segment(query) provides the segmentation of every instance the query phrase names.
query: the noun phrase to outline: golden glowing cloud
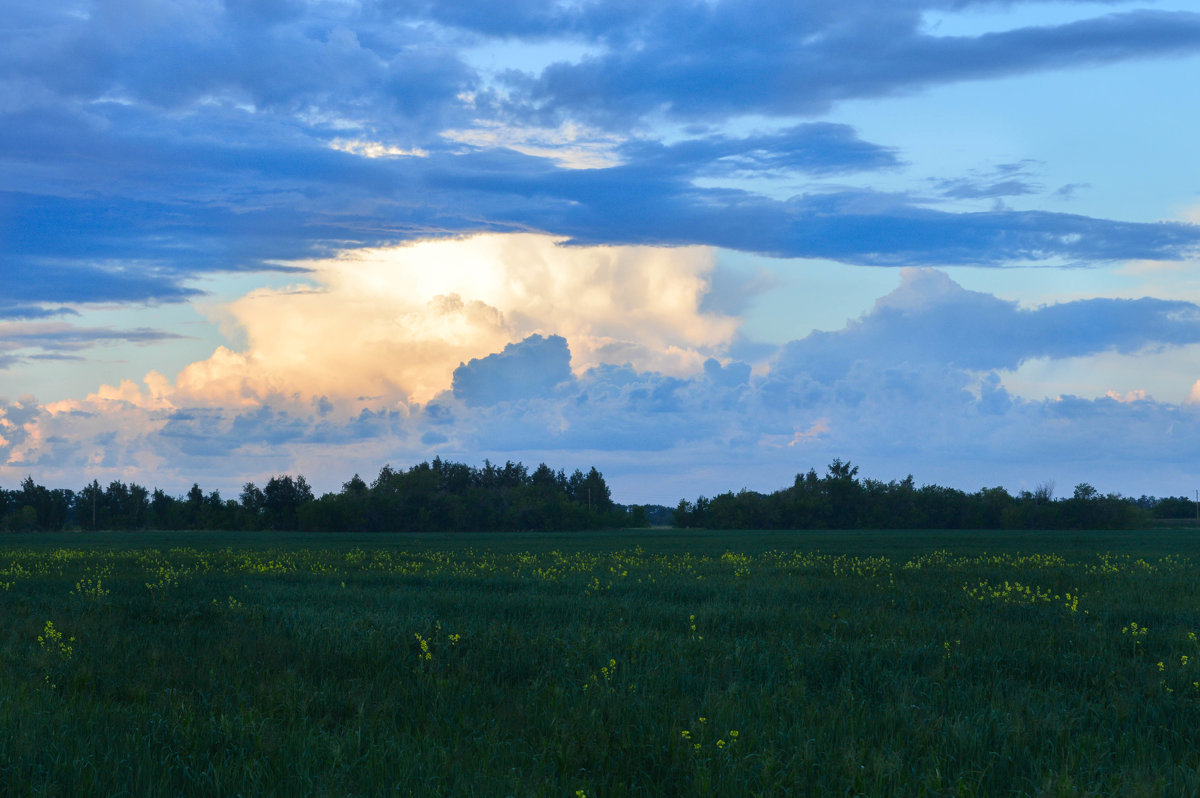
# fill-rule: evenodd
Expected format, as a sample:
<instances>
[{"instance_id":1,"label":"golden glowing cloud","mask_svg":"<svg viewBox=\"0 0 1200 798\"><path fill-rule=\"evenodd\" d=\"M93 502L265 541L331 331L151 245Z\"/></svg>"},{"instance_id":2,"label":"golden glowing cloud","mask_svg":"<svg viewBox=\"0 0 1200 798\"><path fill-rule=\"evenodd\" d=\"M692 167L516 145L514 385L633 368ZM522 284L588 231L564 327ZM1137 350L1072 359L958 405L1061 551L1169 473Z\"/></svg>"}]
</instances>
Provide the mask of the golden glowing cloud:
<instances>
[{"instance_id":1,"label":"golden glowing cloud","mask_svg":"<svg viewBox=\"0 0 1200 798\"><path fill-rule=\"evenodd\" d=\"M315 396L357 401L370 396L378 404L425 402L450 387L453 371L461 362L490 354L536 333L566 337L576 374L600 363L632 364L639 369L682 375L698 371L707 357L723 352L737 330L738 319L700 310L715 262L707 248L565 247L549 236L518 234L422 242L402 247L349 252L336 259L302 263L311 270L310 285L284 290L262 288L221 309L246 338L243 352L220 347L209 359L188 365L176 378L175 400L237 406L257 403L265 397L306 401Z\"/></svg>"},{"instance_id":2,"label":"golden glowing cloud","mask_svg":"<svg viewBox=\"0 0 1200 798\"><path fill-rule=\"evenodd\" d=\"M1200 380L1197 380L1193 385L1185 402L1185 404L1192 405L1200 405Z\"/></svg>"}]
</instances>

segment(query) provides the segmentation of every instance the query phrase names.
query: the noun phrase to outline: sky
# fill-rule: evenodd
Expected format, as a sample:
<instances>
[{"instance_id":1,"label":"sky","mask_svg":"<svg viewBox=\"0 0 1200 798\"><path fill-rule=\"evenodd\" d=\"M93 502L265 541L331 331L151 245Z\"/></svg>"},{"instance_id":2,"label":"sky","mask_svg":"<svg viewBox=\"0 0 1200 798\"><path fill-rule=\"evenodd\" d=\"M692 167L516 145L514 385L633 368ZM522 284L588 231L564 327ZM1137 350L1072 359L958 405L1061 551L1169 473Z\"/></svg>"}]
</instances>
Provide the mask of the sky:
<instances>
[{"instance_id":1,"label":"sky","mask_svg":"<svg viewBox=\"0 0 1200 798\"><path fill-rule=\"evenodd\" d=\"M245 482L301 472L319 492L434 457L602 470L617 502L669 504L734 489L773 490L840 457L875 479L1016 491L1089 482L1105 494L1191 495L1200 485L1200 110L1200 14L1193 0L1057 2L966 0L514 0L507 2L412 0L0 0L0 488L29 477L56 488L123 480L182 494L193 482L232 498Z\"/></svg>"}]
</instances>

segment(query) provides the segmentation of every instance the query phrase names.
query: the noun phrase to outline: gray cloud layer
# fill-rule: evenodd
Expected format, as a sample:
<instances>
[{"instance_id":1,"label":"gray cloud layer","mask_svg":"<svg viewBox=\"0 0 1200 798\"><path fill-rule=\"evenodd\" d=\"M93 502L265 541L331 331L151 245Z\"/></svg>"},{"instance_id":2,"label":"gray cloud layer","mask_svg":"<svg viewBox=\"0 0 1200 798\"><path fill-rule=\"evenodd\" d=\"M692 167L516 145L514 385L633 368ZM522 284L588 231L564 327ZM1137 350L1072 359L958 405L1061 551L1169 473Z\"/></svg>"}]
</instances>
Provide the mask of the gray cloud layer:
<instances>
[{"instance_id":1,"label":"gray cloud layer","mask_svg":"<svg viewBox=\"0 0 1200 798\"><path fill-rule=\"evenodd\" d=\"M5 47L0 49L0 212L3 264L0 318L33 318L60 313L64 303L178 301L194 295L188 279L203 271L278 268L278 261L328 254L341 248L482 231L537 230L589 243L707 244L767 254L888 265L1179 259L1196 255L1200 230L1188 224L1139 224L1042 211L946 212L918 198L864 190L832 192L805 189L786 201L742 187L700 187L700 180L790 176L807 179L902 168L902 154L841 124L793 122L842 100L892 94L943 83L1200 51L1200 14L1141 11L977 36L942 37L922 28L923 13L970 5L942 0L779 3L773 0L690 2L349 3L231 0L212 4L105 2L72 11L56 3L6 8ZM621 164L587 171L564 169L555 158L442 137L446 130L582 123L600 125L624 140L610 152ZM491 77L472 65L471 51L506 41L583 47L585 56L532 68L514 66ZM1030 195L1041 188L1018 176L988 181L948 177L941 192L952 199ZM361 139L427 155L370 159L329 147L337 139ZM649 132L661 116L695 124L686 140L664 143ZM719 125L750 116L782 119L777 129L732 136Z\"/></svg>"},{"instance_id":2,"label":"gray cloud layer","mask_svg":"<svg viewBox=\"0 0 1200 798\"><path fill-rule=\"evenodd\" d=\"M823 112L839 100L887 95L936 84L1195 51L1200 44L1200 14L1145 11L1117 14L1050 27L1031 27L973 37L939 37L922 32L921 10L967 5L955 3L918 2L823 4L750 0L742 2L694 3L668 9L650 3L630 34L635 41L578 62L552 64L536 77L514 76L513 82L529 106L551 114L582 114L603 124L620 125L654 111L699 120L748 112L781 115Z\"/></svg>"}]
</instances>

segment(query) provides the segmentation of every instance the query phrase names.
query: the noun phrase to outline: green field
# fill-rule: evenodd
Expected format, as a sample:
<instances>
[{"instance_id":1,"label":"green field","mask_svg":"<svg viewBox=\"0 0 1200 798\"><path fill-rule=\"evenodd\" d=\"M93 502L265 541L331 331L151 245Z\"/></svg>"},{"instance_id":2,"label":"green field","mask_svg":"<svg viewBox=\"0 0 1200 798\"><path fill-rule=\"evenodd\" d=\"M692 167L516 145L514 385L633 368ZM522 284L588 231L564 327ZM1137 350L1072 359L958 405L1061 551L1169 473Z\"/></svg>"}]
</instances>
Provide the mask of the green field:
<instances>
[{"instance_id":1,"label":"green field","mask_svg":"<svg viewBox=\"0 0 1200 798\"><path fill-rule=\"evenodd\" d=\"M647 795L1200 795L1200 538L1195 531L1077 533L867 532L655 532L538 535L239 535L166 533L11 536L0 539L0 791L9 795L358 795L401 794L596 796Z\"/></svg>"}]
</instances>

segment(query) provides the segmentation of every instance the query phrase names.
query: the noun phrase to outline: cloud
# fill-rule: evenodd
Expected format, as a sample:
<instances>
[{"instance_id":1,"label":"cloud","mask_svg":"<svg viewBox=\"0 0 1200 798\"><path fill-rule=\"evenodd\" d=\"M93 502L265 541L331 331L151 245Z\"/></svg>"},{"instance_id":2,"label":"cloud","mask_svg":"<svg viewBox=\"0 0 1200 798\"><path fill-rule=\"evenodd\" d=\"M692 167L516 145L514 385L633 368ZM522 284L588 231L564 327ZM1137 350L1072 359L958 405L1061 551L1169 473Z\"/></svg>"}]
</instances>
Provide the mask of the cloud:
<instances>
[{"instance_id":1,"label":"cloud","mask_svg":"<svg viewBox=\"0 0 1200 798\"><path fill-rule=\"evenodd\" d=\"M480 405L525 390L500 374L525 362L526 356L548 357L557 383L567 362L578 374L599 363L631 363L642 369L678 374L698 372L706 358L723 353L733 340L739 323L735 316L704 307L714 269L712 253L700 248L564 247L547 236L513 235L426 242L404 247L349 253L338 259L305 262L309 282L285 288L256 290L220 310L247 345L237 350L220 346L208 359L188 365L176 377L172 401L177 405L251 407L275 397L293 397L304 404L319 396L334 404L367 405L377 407L426 402L452 386ZM536 334L552 336L539 349L528 342L506 356L479 360ZM574 358L550 357L559 340L570 347ZM483 395L489 385L502 393L495 398Z\"/></svg>"},{"instance_id":2,"label":"cloud","mask_svg":"<svg viewBox=\"0 0 1200 798\"><path fill-rule=\"evenodd\" d=\"M776 367L786 373L803 372L826 382L846 374L856 363L897 364L937 363L968 370L1013 369L1029 359L1045 357L1058 359L1111 351L1130 353L1200 341L1200 307L1190 302L1145 298L1133 300L1098 298L1061 303L1033 309L1021 309L1016 303L962 288L943 272L930 269L904 269L900 287L876 302L872 311L836 332L817 332L785 346Z\"/></svg>"},{"instance_id":3,"label":"cloud","mask_svg":"<svg viewBox=\"0 0 1200 798\"><path fill-rule=\"evenodd\" d=\"M843 124L823 123L807 123L768 133L736 138L719 135L692 138L668 145L653 141L635 140L627 143L619 149L639 169L700 176L770 172L826 175L891 168L900 165L899 159L892 150L860 139L852 127Z\"/></svg>"},{"instance_id":4,"label":"cloud","mask_svg":"<svg viewBox=\"0 0 1200 798\"><path fill-rule=\"evenodd\" d=\"M421 239L491 232L540 232L584 244L714 246L772 255L884 265L1051 263L1194 258L1200 235L1194 223L1142 224L1042 212L949 213L918 199L868 190L821 192L809 179L902 169L902 154L839 123L802 121L842 100L907 92L926 85L1198 51L1200 15L1178 12L1131 12L971 37L936 37L922 29L922 11L944 8L944 2L860 2L800 10L764 0L646 4L524 2L510 8L432 4L102 4L78 15L29 5L10 15L0 71L0 235L5 244L3 317L39 319L71 304L180 302L196 297L195 277L215 271L277 270L356 247L380 248ZM578 54L535 73L514 60L490 79L463 54L512 41ZM943 178L942 199L1002 198L1041 190L1020 173ZM791 199L777 197L780 177L798 182ZM687 124L665 133L664 118Z\"/></svg>"},{"instance_id":5,"label":"cloud","mask_svg":"<svg viewBox=\"0 0 1200 798\"><path fill-rule=\"evenodd\" d=\"M750 373L737 318L769 283L716 269L711 248L881 266L1093 265L1128 259L1187 264L1200 252L1196 219L1150 224L1036 210L959 213L952 203L1042 194L1037 165L1023 161L921 184L919 193L862 187L904 176L906 153L821 117L841 101L899 95L956 82L1196 53L1200 48L1200 14L1143 10L1097 16L1080 4L1074 22L967 36L937 36L925 27L927 12L993 6L940 0L867 0L799 5L760 0L700 2L322 3L231 0L221 3L22 4L7 11L0 79L1 368L34 358L68 358L93 346L164 341L164 332L65 324L88 303L146 304L194 301L209 273L272 270L293 275L294 286L256 291L224 308L236 341L173 376L103 387L82 399L41 406L23 399L0 407L2 477L35 467L49 474L164 474L164 479L235 478L293 465L324 469L440 451L470 457L526 446L529 452L594 453L644 480L669 467L691 484L717 484L730 475L718 465L732 457L748 481L834 455L900 462L906 449L953 472L1032 457L1055 463L1074 451L1132 458L1135 431L1169 463L1194 442L1194 409L1139 398L1135 384L1109 396L1031 402L1009 393L997 372L1030 359L1145 351L1197 341L1196 307L1183 301L1094 299L1028 309L956 285L937 272L904 272L902 287L842 330L805 337ZM477 66L486 51L499 53L493 70ZM242 474L222 474L234 452Z\"/></svg>"},{"instance_id":6,"label":"cloud","mask_svg":"<svg viewBox=\"0 0 1200 798\"><path fill-rule=\"evenodd\" d=\"M569 316L541 316L547 328L512 339L470 338L493 349L444 367L444 389L419 405L390 392L379 399L346 398L364 385L368 362L343 349L340 392L299 391L305 372L269 368L262 348L223 352L201 365L213 374L170 380L153 373L140 385L105 386L85 398L41 405L28 398L0 404L0 479L12 481L34 472L46 481L80 484L95 475L187 488L193 480L225 491L282 470L304 471L320 489L336 489L349 473L440 456L472 462L508 458L573 467L594 463L607 473L621 500L676 502L680 497L736 488L774 489L809 467L821 468L835 457L852 458L867 475L890 479L912 472L921 480L973 489L999 483L1018 490L1049 478L1090 482L1108 491L1178 493L1178 479L1193 479L1200 418L1193 404L1161 403L1136 387L1119 394L1028 400L1007 391L998 369L1028 356L1063 358L1082 351L1138 351L1196 340L1196 308L1187 303L1152 300L1084 300L1026 309L987 294L964 289L938 271L908 270L896 290L880 298L871 312L832 333L817 333L787 345L761 375L742 362L714 356L674 375L643 365L599 361L581 368L573 337L550 331ZM351 292L327 273L323 291L291 292L292 300L351 303L365 337L391 340L400 354L413 346L394 335L429 323L446 335L460 330L468 299L451 304L452 324L439 328L439 312L414 302L411 316L374 310L366 301L404 290L416 295L449 285L441 277L388 262L389 269L346 269L338 280L360 280L364 290ZM637 289L647 265L633 254L562 249L537 240L516 241L509 254L553 253L590 258L599 270L636 262L628 283L592 284L596 292ZM497 266L471 272L482 296L501 289L519 294L530 271ZM280 342L303 331L314 306L279 304L263 323L279 328ZM310 352L309 345L328 332L318 326L291 350L296 364L312 356L314 373L336 367L331 355ZM579 299L573 309L595 327L607 317L589 309L587 283L575 281L566 289ZM681 341L700 301L696 292L684 291L690 311L671 320ZM706 274L697 262L680 259L675 277ZM532 307L500 303L496 324ZM274 393L245 381L262 374L275 381ZM389 358L375 358L370 367L380 374L393 371ZM406 318L407 328L384 325L385 318ZM502 242L475 241L477 254ZM234 390L214 379L234 374ZM407 255L442 258L443 249ZM269 307L282 297L259 294Z\"/></svg>"},{"instance_id":7,"label":"cloud","mask_svg":"<svg viewBox=\"0 0 1200 798\"><path fill-rule=\"evenodd\" d=\"M57 316L67 316L78 315L78 312L71 308L65 307L49 307L6 300L0 300L0 320L42 319Z\"/></svg>"},{"instance_id":8,"label":"cloud","mask_svg":"<svg viewBox=\"0 0 1200 798\"><path fill-rule=\"evenodd\" d=\"M556 335L545 338L535 334L516 344L509 344L499 353L471 360L455 369L453 373L452 389L454 396L470 407L547 396L560 384L572 379L569 350L566 339Z\"/></svg>"},{"instance_id":9,"label":"cloud","mask_svg":"<svg viewBox=\"0 0 1200 798\"><path fill-rule=\"evenodd\" d=\"M1029 181L1037 164L1030 161L999 165L987 172L974 173L967 177L936 179L932 181L936 189L942 196L952 199L997 199L1008 196L1018 196L1040 193L1043 188L1040 184ZM1074 187L1065 185L1057 193L1061 198L1069 199Z\"/></svg>"},{"instance_id":10,"label":"cloud","mask_svg":"<svg viewBox=\"0 0 1200 798\"><path fill-rule=\"evenodd\" d=\"M782 7L768 0L732 1L645 8L627 37L614 37L603 52L578 61L553 63L537 75L515 74L508 77L514 95L530 114L553 117L568 114L598 124L619 127L658 113L688 121L754 114L789 116L823 113L838 101L895 94L933 85L1197 51L1200 47L1200 15L1186 12L1133 11L1043 27L1029 27L975 36L936 37L923 32L921 10L944 7L944 3L854 3L819 11L806 7Z\"/></svg>"},{"instance_id":11,"label":"cloud","mask_svg":"<svg viewBox=\"0 0 1200 798\"><path fill-rule=\"evenodd\" d=\"M148 328L139 328L122 330L103 327L84 327L61 322L0 322L0 369L7 368L24 359L70 359L69 353L79 352L99 346L127 343L146 345L183 338L179 334Z\"/></svg>"},{"instance_id":12,"label":"cloud","mask_svg":"<svg viewBox=\"0 0 1200 798\"><path fill-rule=\"evenodd\" d=\"M701 310L723 315L742 316L755 298L771 291L780 285L780 279L768 269L759 269L752 274L748 274L719 264L711 274L710 279L711 286L702 303Z\"/></svg>"},{"instance_id":13,"label":"cloud","mask_svg":"<svg viewBox=\"0 0 1200 798\"><path fill-rule=\"evenodd\" d=\"M532 157L548 159L557 166L570 169L587 169L611 167L623 162L618 149L625 137L567 122L555 128L525 127L505 124L497 120L477 120L472 128L459 130L445 130L441 135L449 141L462 143L477 149L506 148Z\"/></svg>"},{"instance_id":14,"label":"cloud","mask_svg":"<svg viewBox=\"0 0 1200 798\"><path fill-rule=\"evenodd\" d=\"M595 244L615 237L626 244L667 245L698 243L779 257L822 258L854 264L887 266L932 265L1002 266L1017 263L1071 263L1077 265L1141 258L1152 260L1191 259L1200 251L1200 226L1183 223L1127 223L1045 211L1006 211L955 213L931 209L906 199L871 191L846 191L799 195L782 202L734 190L684 190L657 195L650 185L645 192L628 197L623 205L612 204L616 197L599 195L594 205L570 204L546 213L558 220L549 226L582 243Z\"/></svg>"}]
</instances>

